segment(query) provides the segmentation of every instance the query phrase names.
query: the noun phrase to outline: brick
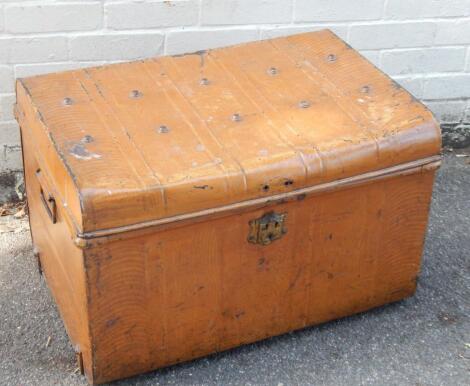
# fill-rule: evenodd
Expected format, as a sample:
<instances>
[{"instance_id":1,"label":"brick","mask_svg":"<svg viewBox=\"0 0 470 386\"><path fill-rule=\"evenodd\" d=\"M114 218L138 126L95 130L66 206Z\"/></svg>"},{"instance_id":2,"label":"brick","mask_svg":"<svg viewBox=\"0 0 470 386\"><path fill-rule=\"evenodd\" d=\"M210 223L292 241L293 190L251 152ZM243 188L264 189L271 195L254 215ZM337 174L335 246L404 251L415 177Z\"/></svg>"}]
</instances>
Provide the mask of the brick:
<instances>
[{"instance_id":1,"label":"brick","mask_svg":"<svg viewBox=\"0 0 470 386\"><path fill-rule=\"evenodd\" d=\"M286 26L263 27L261 30L261 39L268 39L296 34L300 33L316 31L325 29L329 29L345 41L347 37L348 27L344 25L322 25L300 26L293 26L289 25Z\"/></svg>"},{"instance_id":2,"label":"brick","mask_svg":"<svg viewBox=\"0 0 470 386\"><path fill-rule=\"evenodd\" d=\"M393 75L396 74L421 73L444 72L463 71L465 64L466 49L462 46L457 48L441 48L419 49L392 51L383 52L381 60L381 68L386 72Z\"/></svg>"},{"instance_id":3,"label":"brick","mask_svg":"<svg viewBox=\"0 0 470 386\"><path fill-rule=\"evenodd\" d=\"M7 121L5 122L0 122L0 143L10 143L19 144L20 142L20 136L19 127L16 121Z\"/></svg>"},{"instance_id":4,"label":"brick","mask_svg":"<svg viewBox=\"0 0 470 386\"><path fill-rule=\"evenodd\" d=\"M470 73L464 73L466 74L446 75L437 75L425 79L424 86L423 98L428 100L441 99L447 99L468 98L470 94Z\"/></svg>"},{"instance_id":5,"label":"brick","mask_svg":"<svg viewBox=\"0 0 470 386\"><path fill-rule=\"evenodd\" d=\"M56 72L66 71L71 70L87 67L99 66L106 63L102 61L98 62L69 62L65 63L27 64L23 64L15 65L15 77L20 78L39 75Z\"/></svg>"},{"instance_id":6,"label":"brick","mask_svg":"<svg viewBox=\"0 0 470 386\"><path fill-rule=\"evenodd\" d=\"M436 45L451 45L466 44L470 44L470 19L465 19L463 20L457 20L441 21L437 23L437 31L435 41Z\"/></svg>"},{"instance_id":7,"label":"brick","mask_svg":"<svg viewBox=\"0 0 470 386\"><path fill-rule=\"evenodd\" d=\"M350 30L349 43L357 49L365 50L376 49L406 48L411 47L423 47L431 45L434 39L436 31L436 22L402 22L404 23L392 22L394 23L370 24L362 24L352 25Z\"/></svg>"},{"instance_id":8,"label":"brick","mask_svg":"<svg viewBox=\"0 0 470 386\"><path fill-rule=\"evenodd\" d=\"M411 93L414 97L418 99L422 99L423 93L423 82L422 78L417 78L405 77L396 76L396 77L392 78L406 90Z\"/></svg>"},{"instance_id":9,"label":"brick","mask_svg":"<svg viewBox=\"0 0 470 386\"><path fill-rule=\"evenodd\" d=\"M22 157L21 148L19 144L5 144L1 145L0 144L2 153L0 157L2 160L0 170L4 171L6 170L13 171L22 170L23 165L22 164Z\"/></svg>"},{"instance_id":10,"label":"brick","mask_svg":"<svg viewBox=\"0 0 470 386\"><path fill-rule=\"evenodd\" d=\"M13 120L14 118L13 108L15 101L16 103L16 98L15 94L0 94L0 121L6 121Z\"/></svg>"},{"instance_id":11,"label":"brick","mask_svg":"<svg viewBox=\"0 0 470 386\"><path fill-rule=\"evenodd\" d=\"M166 54L179 54L197 51L203 49L220 47L240 43L257 40L258 36L258 33L256 29L243 29L237 30L232 29L228 30L192 31L169 32L167 36Z\"/></svg>"},{"instance_id":12,"label":"brick","mask_svg":"<svg viewBox=\"0 0 470 386\"><path fill-rule=\"evenodd\" d=\"M0 6L0 31L3 31L4 29L4 12L3 7Z\"/></svg>"},{"instance_id":13,"label":"brick","mask_svg":"<svg viewBox=\"0 0 470 386\"><path fill-rule=\"evenodd\" d=\"M63 61L68 59L68 51L67 38L63 37L51 36L49 37L28 37L16 38L4 37L0 38L0 63L33 63L44 62Z\"/></svg>"},{"instance_id":14,"label":"brick","mask_svg":"<svg viewBox=\"0 0 470 386\"><path fill-rule=\"evenodd\" d=\"M295 5L294 18L295 21L308 22L333 21L377 20L382 16L383 8L383 1L373 0L297 0Z\"/></svg>"},{"instance_id":15,"label":"brick","mask_svg":"<svg viewBox=\"0 0 470 386\"><path fill-rule=\"evenodd\" d=\"M366 58L368 60L378 67L379 66L380 56L380 51L374 51L362 50L364 51L360 51L360 54Z\"/></svg>"},{"instance_id":16,"label":"brick","mask_svg":"<svg viewBox=\"0 0 470 386\"><path fill-rule=\"evenodd\" d=\"M461 122L464 114L465 106L465 102L461 101L426 101L424 102L427 106L434 114L437 120L442 123L457 123Z\"/></svg>"},{"instance_id":17,"label":"brick","mask_svg":"<svg viewBox=\"0 0 470 386\"><path fill-rule=\"evenodd\" d=\"M470 47L467 48L466 66L465 70L468 72L470 72Z\"/></svg>"},{"instance_id":18,"label":"brick","mask_svg":"<svg viewBox=\"0 0 470 386\"><path fill-rule=\"evenodd\" d=\"M0 65L0 93L10 93L14 91L14 81L13 70L11 66L4 66Z\"/></svg>"},{"instance_id":19,"label":"brick","mask_svg":"<svg viewBox=\"0 0 470 386\"><path fill-rule=\"evenodd\" d=\"M5 28L7 32L16 33L53 32L93 30L102 27L102 5L98 2L83 2L79 4L77 3L24 5L13 5L5 7Z\"/></svg>"},{"instance_id":20,"label":"brick","mask_svg":"<svg viewBox=\"0 0 470 386\"><path fill-rule=\"evenodd\" d=\"M275 23L290 22L292 13L292 1L266 0L226 0L222 1L218 0L202 0L201 25L214 25L266 23Z\"/></svg>"},{"instance_id":21,"label":"brick","mask_svg":"<svg viewBox=\"0 0 470 386\"><path fill-rule=\"evenodd\" d=\"M470 15L470 0L405 0L387 0L385 11L385 17L395 19L415 19L418 15L419 18L430 17L440 17L463 16Z\"/></svg>"},{"instance_id":22,"label":"brick","mask_svg":"<svg viewBox=\"0 0 470 386\"><path fill-rule=\"evenodd\" d=\"M162 34L156 33L149 33L145 34L124 34L102 35L83 35L72 38L70 42L70 55L72 60L83 61L112 60L134 60L157 55L162 52L164 38Z\"/></svg>"},{"instance_id":23,"label":"brick","mask_svg":"<svg viewBox=\"0 0 470 386\"><path fill-rule=\"evenodd\" d=\"M199 3L194 0L178 0L166 1L160 0L149 2L132 2L112 3L106 4L106 23L108 28L116 30L129 29L155 28L177 26L184 26L197 24L199 17Z\"/></svg>"},{"instance_id":24,"label":"brick","mask_svg":"<svg viewBox=\"0 0 470 386\"><path fill-rule=\"evenodd\" d=\"M470 99L467 103L467 106L464 113L463 122L468 123L470 123Z\"/></svg>"}]
</instances>

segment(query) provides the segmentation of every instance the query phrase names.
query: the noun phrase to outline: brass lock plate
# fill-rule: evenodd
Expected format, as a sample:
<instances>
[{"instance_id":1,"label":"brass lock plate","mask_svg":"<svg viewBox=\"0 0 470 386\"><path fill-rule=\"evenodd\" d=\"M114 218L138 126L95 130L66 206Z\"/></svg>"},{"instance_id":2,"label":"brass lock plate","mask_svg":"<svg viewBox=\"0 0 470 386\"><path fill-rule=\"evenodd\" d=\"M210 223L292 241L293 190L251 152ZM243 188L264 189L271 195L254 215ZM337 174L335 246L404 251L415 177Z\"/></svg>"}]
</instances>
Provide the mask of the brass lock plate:
<instances>
[{"instance_id":1,"label":"brass lock plate","mask_svg":"<svg viewBox=\"0 0 470 386\"><path fill-rule=\"evenodd\" d=\"M285 227L285 221L288 213L280 213L270 212L259 218L249 221L249 229L248 242L256 244L267 245L271 244L275 240L280 239L287 231Z\"/></svg>"}]
</instances>

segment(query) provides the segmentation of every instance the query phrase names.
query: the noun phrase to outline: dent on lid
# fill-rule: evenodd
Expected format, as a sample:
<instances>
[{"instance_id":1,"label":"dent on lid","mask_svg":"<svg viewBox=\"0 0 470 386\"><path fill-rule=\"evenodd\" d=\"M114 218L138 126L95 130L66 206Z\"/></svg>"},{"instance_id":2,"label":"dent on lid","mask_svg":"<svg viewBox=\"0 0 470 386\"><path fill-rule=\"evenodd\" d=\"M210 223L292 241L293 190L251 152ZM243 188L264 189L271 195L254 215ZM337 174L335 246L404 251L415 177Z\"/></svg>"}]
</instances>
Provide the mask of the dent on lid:
<instances>
[{"instance_id":1,"label":"dent on lid","mask_svg":"<svg viewBox=\"0 0 470 386\"><path fill-rule=\"evenodd\" d=\"M329 31L321 31L190 54L73 71L24 79L23 83L49 134L75 182L83 202L82 232L138 223L271 195L361 174L438 154L440 147L440 134L431 114L408 93Z\"/></svg>"}]
</instances>

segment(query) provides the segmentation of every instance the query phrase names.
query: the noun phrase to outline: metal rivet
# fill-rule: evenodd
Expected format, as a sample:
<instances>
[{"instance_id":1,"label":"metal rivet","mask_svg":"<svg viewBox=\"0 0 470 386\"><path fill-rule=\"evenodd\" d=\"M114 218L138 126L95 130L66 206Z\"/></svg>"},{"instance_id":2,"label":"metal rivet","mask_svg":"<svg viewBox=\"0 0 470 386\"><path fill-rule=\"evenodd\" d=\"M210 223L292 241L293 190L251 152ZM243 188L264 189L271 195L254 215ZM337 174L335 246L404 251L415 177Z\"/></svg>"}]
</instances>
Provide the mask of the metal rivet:
<instances>
[{"instance_id":1,"label":"metal rivet","mask_svg":"<svg viewBox=\"0 0 470 386\"><path fill-rule=\"evenodd\" d=\"M336 61L337 58L336 55L332 54L330 54L327 56L327 60L328 62L332 62Z\"/></svg>"},{"instance_id":2,"label":"metal rivet","mask_svg":"<svg viewBox=\"0 0 470 386\"><path fill-rule=\"evenodd\" d=\"M73 99L69 97L67 97L63 99L63 104L67 106L69 106L73 104Z\"/></svg>"},{"instance_id":3,"label":"metal rivet","mask_svg":"<svg viewBox=\"0 0 470 386\"><path fill-rule=\"evenodd\" d=\"M305 100L301 100L299 103L299 107L302 108L308 108L312 105L311 104L309 101Z\"/></svg>"},{"instance_id":4,"label":"metal rivet","mask_svg":"<svg viewBox=\"0 0 470 386\"><path fill-rule=\"evenodd\" d=\"M161 125L160 127L159 125L158 131L157 129L158 133L159 133L163 134L171 132L170 131L170 129L165 125Z\"/></svg>"},{"instance_id":5,"label":"metal rivet","mask_svg":"<svg viewBox=\"0 0 470 386\"><path fill-rule=\"evenodd\" d=\"M371 91L371 87L368 85L366 85L362 87L361 90L362 93L366 93L366 94L370 92Z\"/></svg>"},{"instance_id":6,"label":"metal rivet","mask_svg":"<svg viewBox=\"0 0 470 386\"><path fill-rule=\"evenodd\" d=\"M242 119L241 115L238 113L234 113L232 116L232 121L236 122L240 122Z\"/></svg>"},{"instance_id":7,"label":"metal rivet","mask_svg":"<svg viewBox=\"0 0 470 386\"><path fill-rule=\"evenodd\" d=\"M81 142L84 143L90 143L94 141L94 138L90 135L86 135L82 138Z\"/></svg>"},{"instance_id":8,"label":"metal rivet","mask_svg":"<svg viewBox=\"0 0 470 386\"><path fill-rule=\"evenodd\" d=\"M270 67L268 70L268 74L271 75L277 75L278 73L278 69L275 67Z\"/></svg>"},{"instance_id":9,"label":"metal rivet","mask_svg":"<svg viewBox=\"0 0 470 386\"><path fill-rule=\"evenodd\" d=\"M138 90L132 90L129 95L130 98L136 98L134 99L142 97L144 95Z\"/></svg>"},{"instance_id":10,"label":"metal rivet","mask_svg":"<svg viewBox=\"0 0 470 386\"><path fill-rule=\"evenodd\" d=\"M206 86L209 85L210 82L209 81L207 78L202 78L200 81L200 85Z\"/></svg>"}]
</instances>

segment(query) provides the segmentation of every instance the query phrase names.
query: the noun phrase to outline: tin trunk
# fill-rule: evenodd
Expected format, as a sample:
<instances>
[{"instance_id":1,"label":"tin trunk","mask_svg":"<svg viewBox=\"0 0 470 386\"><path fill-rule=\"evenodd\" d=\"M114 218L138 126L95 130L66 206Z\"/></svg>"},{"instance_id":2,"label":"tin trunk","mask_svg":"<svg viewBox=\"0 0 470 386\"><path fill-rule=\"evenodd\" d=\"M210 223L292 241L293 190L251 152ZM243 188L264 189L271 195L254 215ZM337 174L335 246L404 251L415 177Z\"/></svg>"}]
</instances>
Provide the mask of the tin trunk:
<instances>
[{"instance_id":1,"label":"tin trunk","mask_svg":"<svg viewBox=\"0 0 470 386\"><path fill-rule=\"evenodd\" d=\"M89 381L100 384L362 311L412 295L415 291L435 172L440 162L440 129L429 111L411 96L328 30L175 57L167 57L21 79L17 84L17 116L21 127L26 183L33 242L44 273Z\"/></svg>"}]
</instances>

